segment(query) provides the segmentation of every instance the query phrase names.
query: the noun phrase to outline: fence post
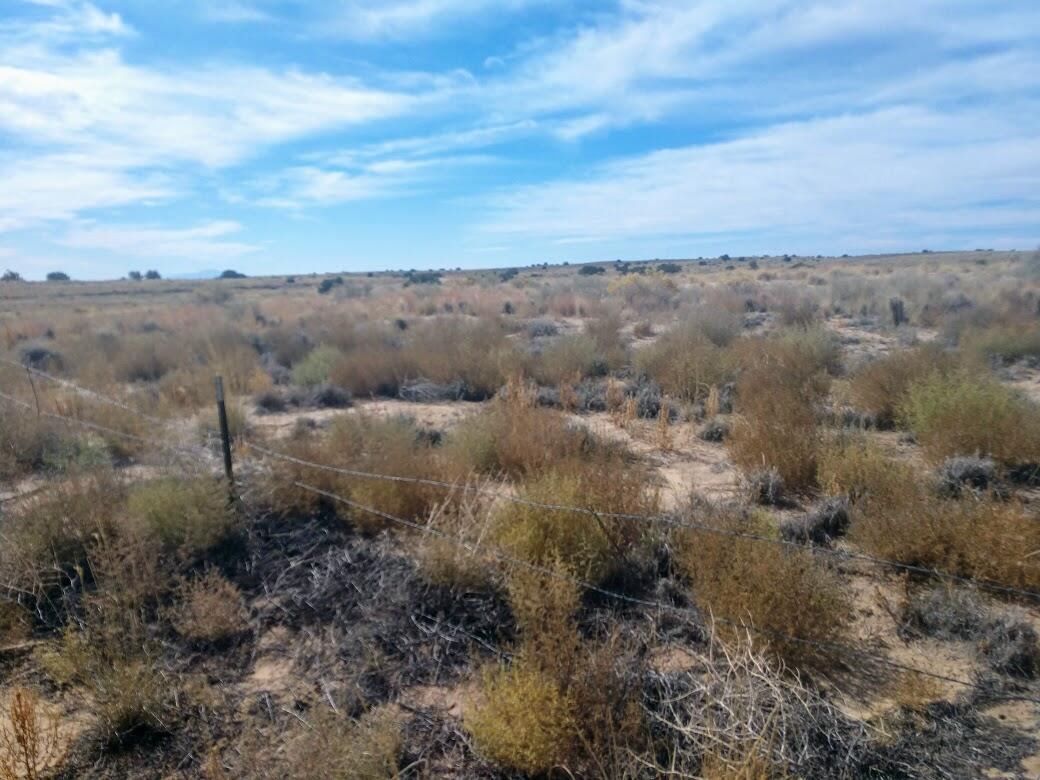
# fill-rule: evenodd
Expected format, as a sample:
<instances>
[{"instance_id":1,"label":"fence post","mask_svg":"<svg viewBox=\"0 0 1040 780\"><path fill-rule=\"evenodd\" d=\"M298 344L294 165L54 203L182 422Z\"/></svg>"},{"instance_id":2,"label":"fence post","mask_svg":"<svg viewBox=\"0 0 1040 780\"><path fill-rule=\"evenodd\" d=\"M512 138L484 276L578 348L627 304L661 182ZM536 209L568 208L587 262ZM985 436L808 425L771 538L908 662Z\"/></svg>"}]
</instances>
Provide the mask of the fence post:
<instances>
[{"instance_id":1,"label":"fence post","mask_svg":"<svg viewBox=\"0 0 1040 780\"><path fill-rule=\"evenodd\" d=\"M219 425L222 441L224 468L229 485L233 485L233 471L232 466L231 443L225 401L223 381L221 376L215 376L214 381Z\"/></svg>"}]
</instances>

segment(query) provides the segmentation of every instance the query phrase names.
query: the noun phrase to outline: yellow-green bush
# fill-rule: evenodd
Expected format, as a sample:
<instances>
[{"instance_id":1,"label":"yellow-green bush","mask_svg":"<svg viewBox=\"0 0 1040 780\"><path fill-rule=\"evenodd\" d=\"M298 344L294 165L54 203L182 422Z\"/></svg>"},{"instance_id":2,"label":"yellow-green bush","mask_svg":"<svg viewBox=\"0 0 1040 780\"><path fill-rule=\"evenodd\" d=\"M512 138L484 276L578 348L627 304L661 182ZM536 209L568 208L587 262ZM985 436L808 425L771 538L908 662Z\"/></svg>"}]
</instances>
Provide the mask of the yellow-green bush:
<instances>
[{"instance_id":1,"label":"yellow-green bush","mask_svg":"<svg viewBox=\"0 0 1040 780\"><path fill-rule=\"evenodd\" d=\"M962 371L947 375L934 373L911 384L899 411L900 417L913 432L925 453L934 462L955 455L974 455L989 456L1007 464L1035 461L1040 458L1040 408L990 376Z\"/></svg>"},{"instance_id":2,"label":"yellow-green bush","mask_svg":"<svg viewBox=\"0 0 1040 780\"><path fill-rule=\"evenodd\" d=\"M500 767L529 774L538 774L568 763L574 753L577 736L576 719L579 714L556 680L532 662L517 662L510 666L501 666L485 676L482 688L483 703L465 715L464 722L478 751Z\"/></svg>"},{"instance_id":3,"label":"yellow-green bush","mask_svg":"<svg viewBox=\"0 0 1040 780\"><path fill-rule=\"evenodd\" d=\"M342 356L341 352L333 346L322 345L313 349L294 366L291 372L291 377L294 384L310 387L328 382L334 367Z\"/></svg>"},{"instance_id":4,"label":"yellow-green bush","mask_svg":"<svg viewBox=\"0 0 1040 780\"><path fill-rule=\"evenodd\" d=\"M601 582L616 572L625 554L637 545L646 532L646 524L597 516L583 512L544 509L510 502L502 505L493 518L491 532L494 542L513 555L540 566L562 565L582 579ZM587 462L564 463L554 469L528 479L518 487L519 497L532 502L580 507L602 512L645 515L655 514L659 499L647 472L618 458L600 458Z\"/></svg>"},{"instance_id":5,"label":"yellow-green bush","mask_svg":"<svg viewBox=\"0 0 1040 780\"><path fill-rule=\"evenodd\" d=\"M236 532L237 520L231 506L226 485L209 476L194 478L165 477L137 485L130 490L126 504L126 514L131 526L140 532L158 539L166 552L176 552L187 557L197 556L216 546Z\"/></svg>"}]
</instances>

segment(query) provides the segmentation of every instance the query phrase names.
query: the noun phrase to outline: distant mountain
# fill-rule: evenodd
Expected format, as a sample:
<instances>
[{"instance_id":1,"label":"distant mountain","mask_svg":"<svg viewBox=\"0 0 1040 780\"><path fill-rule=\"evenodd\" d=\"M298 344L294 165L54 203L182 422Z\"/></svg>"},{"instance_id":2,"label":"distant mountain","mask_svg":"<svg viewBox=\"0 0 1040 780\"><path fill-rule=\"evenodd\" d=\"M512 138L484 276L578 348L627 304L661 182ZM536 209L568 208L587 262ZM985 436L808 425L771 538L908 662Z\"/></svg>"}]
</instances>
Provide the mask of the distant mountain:
<instances>
[{"instance_id":1,"label":"distant mountain","mask_svg":"<svg viewBox=\"0 0 1040 780\"><path fill-rule=\"evenodd\" d=\"M197 280L212 279L216 278L220 275L221 271L212 269L199 270L199 271L170 274L166 278L176 280Z\"/></svg>"}]
</instances>

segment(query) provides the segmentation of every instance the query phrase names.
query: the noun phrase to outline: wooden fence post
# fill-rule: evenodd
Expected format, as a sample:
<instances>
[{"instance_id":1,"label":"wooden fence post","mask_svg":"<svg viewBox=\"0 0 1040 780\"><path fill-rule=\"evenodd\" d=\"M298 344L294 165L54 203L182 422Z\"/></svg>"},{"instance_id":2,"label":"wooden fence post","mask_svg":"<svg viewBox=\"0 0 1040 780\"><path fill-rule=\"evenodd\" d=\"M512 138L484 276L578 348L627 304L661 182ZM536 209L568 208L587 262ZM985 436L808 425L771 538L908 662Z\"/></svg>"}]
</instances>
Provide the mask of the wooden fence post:
<instances>
[{"instance_id":1,"label":"wooden fence post","mask_svg":"<svg viewBox=\"0 0 1040 780\"><path fill-rule=\"evenodd\" d=\"M231 443L224 393L223 381L221 376L215 376L214 381L219 425L222 441L224 468L229 485L232 486L234 481L232 464Z\"/></svg>"}]
</instances>

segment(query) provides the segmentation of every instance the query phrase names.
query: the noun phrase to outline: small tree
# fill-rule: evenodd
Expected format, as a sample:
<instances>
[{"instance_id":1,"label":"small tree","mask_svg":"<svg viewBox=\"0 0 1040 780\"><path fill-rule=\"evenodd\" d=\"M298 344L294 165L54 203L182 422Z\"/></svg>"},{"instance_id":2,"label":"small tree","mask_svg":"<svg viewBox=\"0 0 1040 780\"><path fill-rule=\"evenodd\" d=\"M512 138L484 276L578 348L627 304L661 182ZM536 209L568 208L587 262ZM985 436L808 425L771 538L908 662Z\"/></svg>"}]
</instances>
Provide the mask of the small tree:
<instances>
[{"instance_id":1,"label":"small tree","mask_svg":"<svg viewBox=\"0 0 1040 780\"><path fill-rule=\"evenodd\" d=\"M223 279L239 279L246 278L246 275L241 273L234 270L229 269L223 271L218 278Z\"/></svg>"},{"instance_id":2,"label":"small tree","mask_svg":"<svg viewBox=\"0 0 1040 780\"><path fill-rule=\"evenodd\" d=\"M145 278L149 280L157 280L162 278L160 272L154 269L152 270L148 270L145 274Z\"/></svg>"},{"instance_id":3,"label":"small tree","mask_svg":"<svg viewBox=\"0 0 1040 780\"><path fill-rule=\"evenodd\" d=\"M131 270L133 271L128 272L128 279L132 281L139 281L143 278L141 272L136 270Z\"/></svg>"},{"instance_id":4,"label":"small tree","mask_svg":"<svg viewBox=\"0 0 1040 780\"><path fill-rule=\"evenodd\" d=\"M601 266L595 265L585 265L580 268L579 273L581 275L597 275L605 273L606 269Z\"/></svg>"},{"instance_id":5,"label":"small tree","mask_svg":"<svg viewBox=\"0 0 1040 780\"><path fill-rule=\"evenodd\" d=\"M15 282L22 281L22 278L20 274L12 270L8 269L4 273L0 278L0 281L5 282Z\"/></svg>"},{"instance_id":6,"label":"small tree","mask_svg":"<svg viewBox=\"0 0 1040 780\"><path fill-rule=\"evenodd\" d=\"M58 271L53 271L46 274L47 281L70 281L70 276L64 272Z\"/></svg>"}]
</instances>

